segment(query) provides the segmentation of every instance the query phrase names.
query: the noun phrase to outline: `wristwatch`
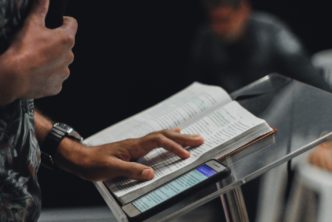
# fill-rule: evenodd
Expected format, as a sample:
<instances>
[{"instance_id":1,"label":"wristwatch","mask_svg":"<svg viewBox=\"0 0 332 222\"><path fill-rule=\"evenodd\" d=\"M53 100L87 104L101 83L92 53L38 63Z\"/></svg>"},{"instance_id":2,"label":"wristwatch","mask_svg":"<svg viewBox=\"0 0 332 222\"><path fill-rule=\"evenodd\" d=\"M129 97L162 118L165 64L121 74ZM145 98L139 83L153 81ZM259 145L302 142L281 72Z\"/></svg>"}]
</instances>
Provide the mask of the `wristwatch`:
<instances>
[{"instance_id":1,"label":"wristwatch","mask_svg":"<svg viewBox=\"0 0 332 222\"><path fill-rule=\"evenodd\" d=\"M48 168L54 169L55 165L54 158L57 152L57 149L61 141L66 137L70 138L80 143L83 141L83 137L76 131L70 126L64 123L57 122L53 124L53 126L51 130L46 137L42 145L42 154L41 152L42 163Z\"/></svg>"}]
</instances>

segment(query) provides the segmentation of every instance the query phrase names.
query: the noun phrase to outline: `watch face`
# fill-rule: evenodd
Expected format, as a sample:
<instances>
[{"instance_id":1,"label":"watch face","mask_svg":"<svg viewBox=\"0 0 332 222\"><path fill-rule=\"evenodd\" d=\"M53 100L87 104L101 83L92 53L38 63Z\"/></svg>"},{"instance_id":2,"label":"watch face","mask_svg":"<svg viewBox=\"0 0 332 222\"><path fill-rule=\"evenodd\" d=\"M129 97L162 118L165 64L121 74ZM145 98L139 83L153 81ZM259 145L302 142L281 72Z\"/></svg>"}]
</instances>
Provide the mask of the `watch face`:
<instances>
[{"instance_id":1,"label":"watch face","mask_svg":"<svg viewBox=\"0 0 332 222\"><path fill-rule=\"evenodd\" d=\"M55 123L54 126L56 128L59 130L60 130L66 134L66 136L68 136L78 141L82 142L83 140L83 139L78 132L77 132L70 126L64 123Z\"/></svg>"},{"instance_id":2,"label":"watch face","mask_svg":"<svg viewBox=\"0 0 332 222\"><path fill-rule=\"evenodd\" d=\"M68 134L72 132L73 130L73 128L64 123L56 123L55 122L54 127L56 127L64 132L68 133Z\"/></svg>"}]
</instances>

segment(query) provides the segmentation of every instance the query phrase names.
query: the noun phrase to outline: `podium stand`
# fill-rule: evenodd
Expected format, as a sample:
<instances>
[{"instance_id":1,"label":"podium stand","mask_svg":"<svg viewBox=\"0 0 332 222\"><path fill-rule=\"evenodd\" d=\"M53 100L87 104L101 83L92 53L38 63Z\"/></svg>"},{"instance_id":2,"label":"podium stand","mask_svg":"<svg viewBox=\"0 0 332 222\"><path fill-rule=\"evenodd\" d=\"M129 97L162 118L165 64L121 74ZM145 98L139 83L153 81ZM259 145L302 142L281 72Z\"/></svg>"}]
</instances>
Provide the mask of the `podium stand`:
<instances>
[{"instance_id":1,"label":"podium stand","mask_svg":"<svg viewBox=\"0 0 332 222\"><path fill-rule=\"evenodd\" d=\"M198 207L203 205L216 198L222 197L222 201L227 222L236 221L247 222L248 218L241 191L241 186L251 180L305 152L332 137L332 134L327 134L321 137L322 132L332 132L332 94L289 78L276 74L272 74L262 78L247 86L232 93L232 97L257 116L263 118L273 127L277 129L277 133L273 136L259 142L246 148L234 155L223 160L223 163L231 169L231 175L226 179L203 189L146 220L147 221L168 221L194 210ZM101 181L95 184L97 188L110 208L117 221L128 221L120 206L116 202Z\"/></svg>"}]
</instances>

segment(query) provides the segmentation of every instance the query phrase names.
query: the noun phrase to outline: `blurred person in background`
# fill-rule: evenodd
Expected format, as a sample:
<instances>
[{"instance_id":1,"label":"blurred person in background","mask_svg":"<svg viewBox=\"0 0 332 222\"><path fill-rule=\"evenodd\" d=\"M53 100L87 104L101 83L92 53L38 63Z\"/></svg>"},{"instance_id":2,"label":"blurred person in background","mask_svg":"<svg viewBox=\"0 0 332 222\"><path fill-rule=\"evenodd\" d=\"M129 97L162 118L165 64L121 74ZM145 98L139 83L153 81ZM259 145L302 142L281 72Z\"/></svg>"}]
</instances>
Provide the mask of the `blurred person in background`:
<instances>
[{"instance_id":1,"label":"blurred person in background","mask_svg":"<svg viewBox=\"0 0 332 222\"><path fill-rule=\"evenodd\" d=\"M248 0L202 0L208 16L209 21L207 25L201 27L198 31L194 41L189 76L188 78L210 84L217 84L225 88L226 90L233 91L270 73L276 72L318 87L328 90L331 89L324 80L322 71L313 66L307 53L297 38L280 20L275 17L265 13L253 12L250 4Z\"/></svg>"},{"instance_id":2,"label":"blurred person in background","mask_svg":"<svg viewBox=\"0 0 332 222\"><path fill-rule=\"evenodd\" d=\"M234 91L270 73L279 73L326 90L331 90L324 78L322 70L313 66L310 57L299 40L280 19L266 13L253 11L249 0L201 0L207 15L208 22L199 28L194 39L188 76L188 79L205 83L218 85L224 88L228 91ZM251 183L249 192L244 191L245 196L251 204L247 205L252 211L256 211L253 206L257 198L253 191L258 187L252 187L256 185Z\"/></svg>"}]
</instances>

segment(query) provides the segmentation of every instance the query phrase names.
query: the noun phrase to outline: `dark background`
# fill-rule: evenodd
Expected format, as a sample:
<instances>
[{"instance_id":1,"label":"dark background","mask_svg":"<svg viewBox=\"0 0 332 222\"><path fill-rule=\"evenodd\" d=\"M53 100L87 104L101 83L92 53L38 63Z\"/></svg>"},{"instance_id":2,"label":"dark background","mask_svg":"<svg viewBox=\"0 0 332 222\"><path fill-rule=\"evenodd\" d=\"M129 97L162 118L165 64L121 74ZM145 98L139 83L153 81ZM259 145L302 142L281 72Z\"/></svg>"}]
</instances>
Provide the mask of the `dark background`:
<instances>
[{"instance_id":1,"label":"dark background","mask_svg":"<svg viewBox=\"0 0 332 222\"><path fill-rule=\"evenodd\" d=\"M67 14L76 17L79 23L75 53L75 62L71 65L72 76L65 82L63 90L59 96L44 99L37 101L37 106L45 113L55 120L60 120L74 126L84 137L88 136L165 98L188 84L184 76L190 51L190 46L196 29L205 19L204 12L200 5L198 0L155 0L135 1L131 0L119 1L70 1L67 10ZM324 49L332 48L332 34L331 27L332 15L329 1L323 0L310 1L290 0L256 0L252 2L255 9L267 11L281 18L301 40L311 54ZM39 175L43 193L43 201L44 207L61 207L104 204L102 200L92 184L61 172L51 172L42 168Z\"/></svg>"}]
</instances>

